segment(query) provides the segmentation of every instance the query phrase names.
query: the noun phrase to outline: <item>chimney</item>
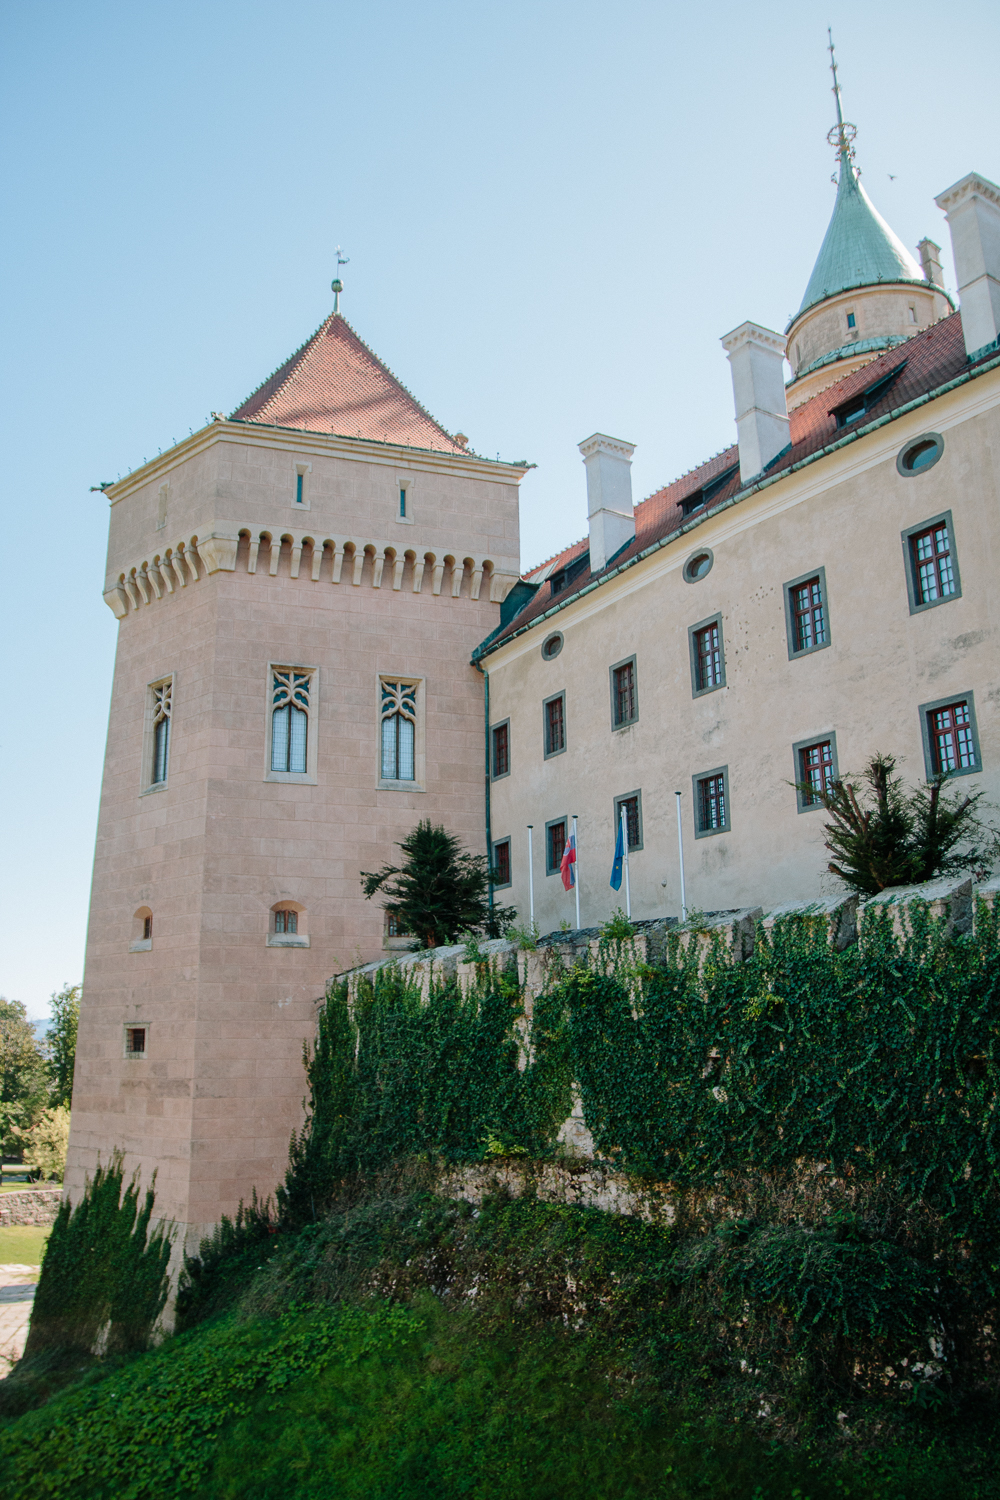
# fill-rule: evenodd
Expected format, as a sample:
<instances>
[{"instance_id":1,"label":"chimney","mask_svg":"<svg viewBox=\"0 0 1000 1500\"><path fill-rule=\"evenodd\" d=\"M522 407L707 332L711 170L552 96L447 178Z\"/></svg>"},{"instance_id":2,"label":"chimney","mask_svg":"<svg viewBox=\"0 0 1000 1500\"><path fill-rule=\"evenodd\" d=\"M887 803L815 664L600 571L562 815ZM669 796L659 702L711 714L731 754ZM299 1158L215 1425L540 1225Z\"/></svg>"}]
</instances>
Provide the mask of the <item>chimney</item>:
<instances>
[{"instance_id":1,"label":"chimney","mask_svg":"<svg viewBox=\"0 0 1000 1500\"><path fill-rule=\"evenodd\" d=\"M635 525L632 498L630 467L635 445L599 433L578 444L586 468L587 480L591 572L596 573L604 568L609 558L635 537Z\"/></svg>"},{"instance_id":2,"label":"chimney","mask_svg":"<svg viewBox=\"0 0 1000 1500\"><path fill-rule=\"evenodd\" d=\"M940 251L941 247L926 237L919 242L917 248L924 276L928 283L938 287L944 288L943 272L940 257Z\"/></svg>"},{"instance_id":3,"label":"chimney","mask_svg":"<svg viewBox=\"0 0 1000 1500\"><path fill-rule=\"evenodd\" d=\"M772 460L790 445L790 433L783 369L786 341L783 336L746 321L721 339L731 366L737 424L741 482L745 484L760 476Z\"/></svg>"},{"instance_id":4,"label":"chimney","mask_svg":"<svg viewBox=\"0 0 1000 1500\"><path fill-rule=\"evenodd\" d=\"M1000 187L973 172L938 196L934 202L945 212L950 231L959 292L963 331L967 355L972 357L996 341L1000 332Z\"/></svg>"}]
</instances>

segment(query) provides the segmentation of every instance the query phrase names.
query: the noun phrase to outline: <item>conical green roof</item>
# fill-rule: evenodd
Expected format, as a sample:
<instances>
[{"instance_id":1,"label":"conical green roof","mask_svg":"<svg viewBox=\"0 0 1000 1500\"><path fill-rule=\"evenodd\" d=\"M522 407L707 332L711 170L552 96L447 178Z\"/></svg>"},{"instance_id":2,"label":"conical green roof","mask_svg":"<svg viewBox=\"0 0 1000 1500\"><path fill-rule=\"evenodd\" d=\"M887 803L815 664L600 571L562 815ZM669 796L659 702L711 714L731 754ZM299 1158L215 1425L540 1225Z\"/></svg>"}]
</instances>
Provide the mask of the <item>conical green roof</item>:
<instances>
[{"instance_id":1,"label":"conical green roof","mask_svg":"<svg viewBox=\"0 0 1000 1500\"><path fill-rule=\"evenodd\" d=\"M845 151L841 154L837 198L831 219L797 316L813 305L841 291L882 282L925 281L920 266L875 208L861 184L852 161Z\"/></svg>"}]
</instances>

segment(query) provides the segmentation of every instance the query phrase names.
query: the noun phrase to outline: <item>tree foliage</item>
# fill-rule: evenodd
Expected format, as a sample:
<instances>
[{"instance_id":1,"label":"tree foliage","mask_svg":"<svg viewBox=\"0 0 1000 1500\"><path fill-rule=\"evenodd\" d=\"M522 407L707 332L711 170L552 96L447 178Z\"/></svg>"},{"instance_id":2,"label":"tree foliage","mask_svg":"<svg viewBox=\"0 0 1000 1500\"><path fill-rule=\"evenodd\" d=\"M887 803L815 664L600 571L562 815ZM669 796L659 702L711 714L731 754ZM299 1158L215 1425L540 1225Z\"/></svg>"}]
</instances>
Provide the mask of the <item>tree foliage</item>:
<instances>
[{"instance_id":1,"label":"tree foliage","mask_svg":"<svg viewBox=\"0 0 1000 1500\"><path fill-rule=\"evenodd\" d=\"M966 795L945 790L950 776L944 772L922 786L905 791L894 757L877 754L870 760L861 777L835 779L830 790L818 790L807 782L798 783L798 789L823 805L832 818L826 826L826 848L835 856L827 868L858 894L875 895L887 888L921 883L934 877L990 868L999 853L996 832L984 824L977 808L984 794L979 790Z\"/></svg>"},{"instance_id":2,"label":"tree foliage","mask_svg":"<svg viewBox=\"0 0 1000 1500\"><path fill-rule=\"evenodd\" d=\"M23 1003L0 997L0 1135L5 1153L16 1152L19 1148L12 1132L15 1128L29 1126L37 1120L48 1101L48 1093L45 1057Z\"/></svg>"},{"instance_id":3,"label":"tree foliage","mask_svg":"<svg viewBox=\"0 0 1000 1500\"><path fill-rule=\"evenodd\" d=\"M46 1109L34 1124L26 1128L15 1127L12 1133L20 1144L23 1161L40 1179L62 1181L65 1173L70 1129L70 1112L64 1105L58 1105L52 1109Z\"/></svg>"},{"instance_id":4,"label":"tree foliage","mask_svg":"<svg viewBox=\"0 0 1000 1500\"><path fill-rule=\"evenodd\" d=\"M490 908L489 893L493 875L484 856L464 852L456 836L424 819L398 844L406 858L400 867L386 865L378 872L362 872L362 884L366 900L380 892L387 897L383 909L397 920L402 931L414 935L426 949L454 942L460 933L469 932L498 936L516 915L515 908Z\"/></svg>"},{"instance_id":5,"label":"tree foliage","mask_svg":"<svg viewBox=\"0 0 1000 1500\"><path fill-rule=\"evenodd\" d=\"M80 1002L82 985L67 985L59 992L51 996L52 1021L47 1033L48 1058L47 1063L53 1105L69 1108L71 1103Z\"/></svg>"}]
</instances>

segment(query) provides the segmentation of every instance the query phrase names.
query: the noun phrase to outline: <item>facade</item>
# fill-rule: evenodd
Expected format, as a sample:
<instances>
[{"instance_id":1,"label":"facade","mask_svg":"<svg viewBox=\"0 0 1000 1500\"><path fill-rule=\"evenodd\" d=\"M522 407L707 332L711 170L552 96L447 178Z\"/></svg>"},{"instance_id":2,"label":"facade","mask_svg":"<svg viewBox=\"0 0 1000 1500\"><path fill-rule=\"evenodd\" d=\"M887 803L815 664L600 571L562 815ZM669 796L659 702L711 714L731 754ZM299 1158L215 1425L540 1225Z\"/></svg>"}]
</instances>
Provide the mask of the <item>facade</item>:
<instances>
[{"instance_id":1,"label":"facade","mask_svg":"<svg viewBox=\"0 0 1000 1500\"><path fill-rule=\"evenodd\" d=\"M121 1146L146 1180L157 1169L158 1212L200 1234L256 1188L270 1193L283 1174L291 1131L302 1121L302 1044L314 1032L316 1003L334 970L383 947L383 913L360 895L360 872L392 860L395 845L422 816L445 822L475 847L483 841L483 690L470 651L500 620L500 602L518 574L517 466L482 460L436 425L337 315L247 403L112 487L106 597L120 623L97 846L73 1103L68 1188L77 1192L101 1153Z\"/></svg>"},{"instance_id":2,"label":"facade","mask_svg":"<svg viewBox=\"0 0 1000 1500\"><path fill-rule=\"evenodd\" d=\"M639 919L717 910L819 898L837 885L826 872L822 805L796 784L823 786L839 773L859 773L875 752L892 753L910 782L949 769L1000 803L1000 614L995 589L1000 549L1000 188L973 174L939 197L952 231L962 305L956 313L941 285L938 246L921 243L926 278L861 190L846 129L839 121L840 184L834 214L803 303L785 336L747 323L722 340L732 367L738 441L633 509L629 476L632 446L598 433L579 446L587 472L589 535L522 579L514 617L475 653L489 680L491 735L490 833L495 865L506 878L497 896L548 932L566 923L605 921L626 896L608 884L622 808L628 825L631 914ZM577 816L579 889L565 891L559 861ZM781 378L787 340L793 341L791 384Z\"/></svg>"},{"instance_id":3,"label":"facade","mask_svg":"<svg viewBox=\"0 0 1000 1500\"><path fill-rule=\"evenodd\" d=\"M106 599L120 622L77 1054L67 1188L76 1194L101 1153L123 1147L129 1167L158 1173L158 1211L196 1238L255 1190L266 1196L280 1180L302 1111L302 1052L329 976L404 942L361 894L360 871L379 868L420 818L432 818L494 858L499 900L548 931L577 918L558 871L573 815L578 816L580 922L600 922L623 900L609 885L616 829L625 810L633 917L682 914L676 813L679 793L688 908L711 910L811 898L825 892L822 811L796 784L859 769L876 750L896 754L910 780L946 768L1000 795L1000 615L992 593L1000 557L1000 187L972 174L941 195L956 251L961 309L943 291L937 245L922 241L919 265L880 218L861 188L837 94L838 203L801 308L784 335L746 322L722 340L733 374L737 442L633 507L629 443L598 433L580 445L587 476L588 536L519 578L517 490L527 465L486 461L432 420L337 312L242 405L112 487Z\"/></svg>"}]
</instances>

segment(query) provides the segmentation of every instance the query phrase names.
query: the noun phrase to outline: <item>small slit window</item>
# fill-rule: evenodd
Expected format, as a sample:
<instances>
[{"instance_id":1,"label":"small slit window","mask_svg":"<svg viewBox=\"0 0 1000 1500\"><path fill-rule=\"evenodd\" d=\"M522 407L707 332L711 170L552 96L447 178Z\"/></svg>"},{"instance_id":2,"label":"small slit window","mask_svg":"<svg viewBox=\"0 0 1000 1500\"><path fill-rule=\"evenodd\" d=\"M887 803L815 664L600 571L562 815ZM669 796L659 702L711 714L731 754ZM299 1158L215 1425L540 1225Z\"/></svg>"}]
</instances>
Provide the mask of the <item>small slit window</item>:
<instances>
[{"instance_id":1,"label":"small slit window","mask_svg":"<svg viewBox=\"0 0 1000 1500\"><path fill-rule=\"evenodd\" d=\"M172 679L152 687L153 703L153 737L152 762L150 780L151 785L159 785L165 783L168 775L172 705Z\"/></svg>"}]
</instances>

